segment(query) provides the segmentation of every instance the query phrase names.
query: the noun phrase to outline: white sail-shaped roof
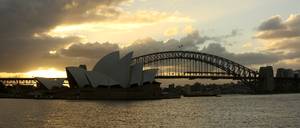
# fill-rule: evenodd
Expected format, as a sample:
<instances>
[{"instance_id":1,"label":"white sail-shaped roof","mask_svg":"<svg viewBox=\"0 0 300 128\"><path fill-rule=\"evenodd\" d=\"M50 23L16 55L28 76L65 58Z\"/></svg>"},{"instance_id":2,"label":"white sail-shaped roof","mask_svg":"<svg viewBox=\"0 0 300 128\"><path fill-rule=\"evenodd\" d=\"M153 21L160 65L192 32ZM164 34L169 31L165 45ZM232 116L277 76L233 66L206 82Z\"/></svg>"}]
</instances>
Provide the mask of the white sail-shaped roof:
<instances>
[{"instance_id":1,"label":"white sail-shaped roof","mask_svg":"<svg viewBox=\"0 0 300 128\"><path fill-rule=\"evenodd\" d=\"M102 73L111 78L115 78L114 79L118 76L119 70L118 72L119 66L119 61L120 57L119 55L119 51L115 51L117 52L113 52L105 56L100 60L97 63L94 67L92 71L96 71L97 72Z\"/></svg>"},{"instance_id":2,"label":"white sail-shaped roof","mask_svg":"<svg viewBox=\"0 0 300 128\"><path fill-rule=\"evenodd\" d=\"M89 82L86 76L86 70L81 68L75 67L67 67L66 69L71 75L71 77L73 77L76 83L79 87L83 87L90 84L89 83Z\"/></svg>"},{"instance_id":3,"label":"white sail-shaped roof","mask_svg":"<svg viewBox=\"0 0 300 128\"><path fill-rule=\"evenodd\" d=\"M126 88L130 87L130 65L132 60L133 52L131 52L125 55L125 56L121 58L119 63L117 76L116 80L119 82L122 87Z\"/></svg>"},{"instance_id":4,"label":"white sail-shaped roof","mask_svg":"<svg viewBox=\"0 0 300 128\"><path fill-rule=\"evenodd\" d=\"M155 78L156 73L157 75L158 69L147 69L149 70L144 70L143 73L143 83L146 82L152 82L156 79Z\"/></svg>"},{"instance_id":5,"label":"white sail-shaped roof","mask_svg":"<svg viewBox=\"0 0 300 128\"><path fill-rule=\"evenodd\" d=\"M130 75L131 76L130 79L130 85L136 84L141 85L143 74L143 64L141 63L137 63L139 64L134 64L136 65L131 66L131 70Z\"/></svg>"},{"instance_id":6,"label":"white sail-shaped roof","mask_svg":"<svg viewBox=\"0 0 300 128\"><path fill-rule=\"evenodd\" d=\"M64 78L58 78L54 79L50 78L46 78L36 77L35 79L42 85L48 89L50 90L54 87L61 87L63 86Z\"/></svg>"},{"instance_id":7,"label":"white sail-shaped roof","mask_svg":"<svg viewBox=\"0 0 300 128\"><path fill-rule=\"evenodd\" d=\"M90 85L91 85L96 88L97 87L100 85L103 86L107 86L118 85L119 83L109 77L104 74L98 72L92 71L87 71L86 74L88 79L90 83Z\"/></svg>"}]
</instances>

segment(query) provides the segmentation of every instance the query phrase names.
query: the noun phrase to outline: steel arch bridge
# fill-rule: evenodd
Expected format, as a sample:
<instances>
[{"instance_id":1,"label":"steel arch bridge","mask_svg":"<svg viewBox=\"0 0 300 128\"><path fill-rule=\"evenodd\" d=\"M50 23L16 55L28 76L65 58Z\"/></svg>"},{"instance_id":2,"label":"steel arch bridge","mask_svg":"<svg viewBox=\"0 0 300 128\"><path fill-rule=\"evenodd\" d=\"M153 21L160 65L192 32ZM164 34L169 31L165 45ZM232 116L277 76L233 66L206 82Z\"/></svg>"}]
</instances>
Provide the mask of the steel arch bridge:
<instances>
[{"instance_id":1,"label":"steel arch bridge","mask_svg":"<svg viewBox=\"0 0 300 128\"><path fill-rule=\"evenodd\" d=\"M200 52L184 51L167 51L163 52L158 52L140 56L133 58L133 63L143 63L145 69L150 68L158 68L159 70L156 78L170 79L177 78L182 78L195 79L199 78L214 79L233 79L240 80L248 82L254 80L258 78L258 72L255 71L235 62L225 58L218 56L210 54Z\"/></svg>"}]
</instances>

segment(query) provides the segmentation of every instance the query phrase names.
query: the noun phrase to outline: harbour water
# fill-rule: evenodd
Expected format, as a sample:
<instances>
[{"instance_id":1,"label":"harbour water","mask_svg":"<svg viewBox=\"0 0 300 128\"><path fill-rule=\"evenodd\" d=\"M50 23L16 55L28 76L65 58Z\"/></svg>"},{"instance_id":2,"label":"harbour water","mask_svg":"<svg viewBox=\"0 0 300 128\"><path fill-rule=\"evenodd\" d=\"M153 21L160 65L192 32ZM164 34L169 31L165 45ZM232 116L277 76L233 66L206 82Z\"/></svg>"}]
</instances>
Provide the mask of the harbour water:
<instances>
[{"instance_id":1,"label":"harbour water","mask_svg":"<svg viewBox=\"0 0 300 128\"><path fill-rule=\"evenodd\" d=\"M145 101L101 101L53 100L16 99L0 99L0 128L17 128L26 127L30 128L34 127L43 128L41 127L50 128L97 127L126 127L130 128L135 127L196 127L201 127L205 128L216 127L234 128L247 127L291 127L295 128L300 127L300 94L281 94L279 95L225 95L221 97L184 97L180 99L147 100Z\"/></svg>"}]
</instances>

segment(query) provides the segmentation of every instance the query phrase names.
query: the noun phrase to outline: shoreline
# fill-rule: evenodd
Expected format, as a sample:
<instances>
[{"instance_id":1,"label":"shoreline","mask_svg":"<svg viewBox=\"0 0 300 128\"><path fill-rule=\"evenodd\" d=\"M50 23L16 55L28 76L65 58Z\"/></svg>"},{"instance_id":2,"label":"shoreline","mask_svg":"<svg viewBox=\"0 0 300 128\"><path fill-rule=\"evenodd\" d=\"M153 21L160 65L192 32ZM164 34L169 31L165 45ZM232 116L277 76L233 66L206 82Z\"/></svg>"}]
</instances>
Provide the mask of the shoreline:
<instances>
[{"instance_id":1,"label":"shoreline","mask_svg":"<svg viewBox=\"0 0 300 128\"><path fill-rule=\"evenodd\" d=\"M273 95L299 95L300 93L277 93L259 94L239 94L235 93L233 94L227 94L211 95L193 96L185 96L181 95L180 97L164 98L166 97L147 98L89 98L91 99L87 98L39 98L21 97L14 97L8 96L6 97L0 96L0 100L3 99L22 99L39 100L59 100L76 101L143 101L156 100L173 99L189 98L200 97L215 97L232 96L256 96Z\"/></svg>"}]
</instances>

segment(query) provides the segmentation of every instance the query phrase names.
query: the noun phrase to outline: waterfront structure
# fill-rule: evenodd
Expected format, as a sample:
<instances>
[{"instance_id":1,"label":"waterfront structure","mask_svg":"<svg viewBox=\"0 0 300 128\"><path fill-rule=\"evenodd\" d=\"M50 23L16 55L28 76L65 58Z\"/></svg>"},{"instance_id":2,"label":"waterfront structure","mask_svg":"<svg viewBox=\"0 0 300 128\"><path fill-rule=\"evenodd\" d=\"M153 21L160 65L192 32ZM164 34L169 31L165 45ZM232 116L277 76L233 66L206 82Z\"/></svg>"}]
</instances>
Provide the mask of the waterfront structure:
<instances>
[{"instance_id":1,"label":"waterfront structure","mask_svg":"<svg viewBox=\"0 0 300 128\"><path fill-rule=\"evenodd\" d=\"M40 87L41 86L45 88L50 90L56 87L58 88L62 87L65 79L63 78L57 78L51 79L53 78L47 78L38 77L34 78L38 81Z\"/></svg>"},{"instance_id":2,"label":"waterfront structure","mask_svg":"<svg viewBox=\"0 0 300 128\"><path fill-rule=\"evenodd\" d=\"M274 83L273 67L271 66L268 66L264 67L260 67L259 72L259 76L261 79L259 82L259 86L260 86L259 88L264 91L271 92L274 90L275 86L274 87L275 81Z\"/></svg>"},{"instance_id":3,"label":"waterfront structure","mask_svg":"<svg viewBox=\"0 0 300 128\"><path fill-rule=\"evenodd\" d=\"M300 76L300 70L297 70L293 73L296 73L293 75L297 78L299 78Z\"/></svg>"},{"instance_id":4,"label":"waterfront structure","mask_svg":"<svg viewBox=\"0 0 300 128\"><path fill-rule=\"evenodd\" d=\"M133 85L143 86L145 82L146 83L151 83L154 81L156 73L157 73L158 69L153 69L143 70L143 64L140 63L132 64L132 60L133 52L128 53L124 57L120 58L120 51L115 51L105 56L96 63L92 70L88 71L85 66L75 67L66 67L67 76L68 78L69 84L71 88L82 88L88 86L96 88L101 86L104 87L119 86L123 88L129 88Z\"/></svg>"},{"instance_id":5,"label":"waterfront structure","mask_svg":"<svg viewBox=\"0 0 300 128\"><path fill-rule=\"evenodd\" d=\"M292 70L292 69L278 68L276 73L276 77L283 78L291 78L296 77L294 76L299 74L299 71L295 70L297 71Z\"/></svg>"}]
</instances>

